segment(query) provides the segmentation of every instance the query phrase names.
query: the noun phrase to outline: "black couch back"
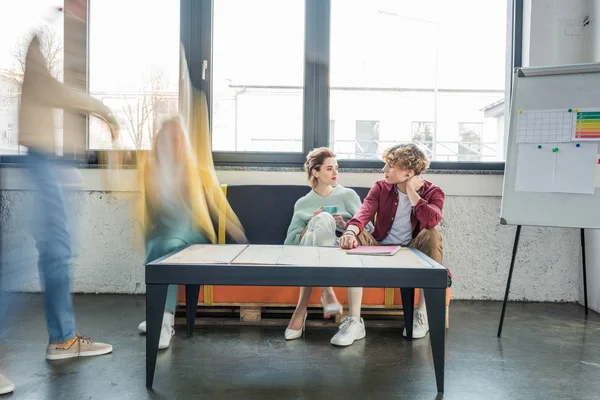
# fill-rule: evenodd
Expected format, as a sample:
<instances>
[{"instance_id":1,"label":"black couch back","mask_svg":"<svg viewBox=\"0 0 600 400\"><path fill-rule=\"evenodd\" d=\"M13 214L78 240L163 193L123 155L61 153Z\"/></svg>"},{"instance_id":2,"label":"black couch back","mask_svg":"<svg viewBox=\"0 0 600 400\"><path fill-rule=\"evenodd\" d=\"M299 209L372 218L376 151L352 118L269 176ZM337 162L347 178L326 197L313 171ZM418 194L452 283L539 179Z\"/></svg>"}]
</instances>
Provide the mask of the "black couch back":
<instances>
[{"instance_id":1,"label":"black couch back","mask_svg":"<svg viewBox=\"0 0 600 400\"><path fill-rule=\"evenodd\" d=\"M244 228L249 242L253 244L283 244L292 218L294 205L299 198L307 194L310 190L309 186L289 185L227 185L227 199L240 220ZM353 188L363 201L370 188Z\"/></svg>"}]
</instances>

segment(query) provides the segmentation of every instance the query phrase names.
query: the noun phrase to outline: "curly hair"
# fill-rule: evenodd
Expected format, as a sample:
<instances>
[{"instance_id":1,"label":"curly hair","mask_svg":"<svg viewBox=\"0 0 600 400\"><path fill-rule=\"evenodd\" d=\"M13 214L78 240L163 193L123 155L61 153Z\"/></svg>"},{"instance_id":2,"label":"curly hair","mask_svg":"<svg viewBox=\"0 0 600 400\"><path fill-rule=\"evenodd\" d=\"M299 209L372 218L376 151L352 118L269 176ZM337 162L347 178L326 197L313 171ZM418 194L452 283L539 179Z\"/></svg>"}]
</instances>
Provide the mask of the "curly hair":
<instances>
[{"instance_id":1,"label":"curly hair","mask_svg":"<svg viewBox=\"0 0 600 400\"><path fill-rule=\"evenodd\" d=\"M430 163L426 155L420 147L412 143L407 144L401 144L395 145L385 150L382 157L384 161L391 166L407 170L413 170L417 176L425 172L429 168Z\"/></svg>"},{"instance_id":2,"label":"curly hair","mask_svg":"<svg viewBox=\"0 0 600 400\"><path fill-rule=\"evenodd\" d=\"M319 180L313 176L312 173L313 170L320 171L321 167L327 158L335 158L336 156L334 152L329 148L325 147L321 147L313 150L306 156L306 161L304 165L304 169L307 174L307 179L311 187L315 188Z\"/></svg>"}]
</instances>

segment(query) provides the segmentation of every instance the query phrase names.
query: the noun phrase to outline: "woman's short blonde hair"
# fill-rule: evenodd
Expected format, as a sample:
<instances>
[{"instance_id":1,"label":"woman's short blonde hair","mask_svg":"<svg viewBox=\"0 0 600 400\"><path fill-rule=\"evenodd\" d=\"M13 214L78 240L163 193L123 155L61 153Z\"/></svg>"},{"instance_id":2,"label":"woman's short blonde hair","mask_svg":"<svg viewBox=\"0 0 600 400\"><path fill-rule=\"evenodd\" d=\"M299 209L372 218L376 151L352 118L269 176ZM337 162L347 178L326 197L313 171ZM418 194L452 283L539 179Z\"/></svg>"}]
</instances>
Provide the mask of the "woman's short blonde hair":
<instances>
[{"instance_id":1,"label":"woman's short blonde hair","mask_svg":"<svg viewBox=\"0 0 600 400\"><path fill-rule=\"evenodd\" d=\"M314 188L318 185L318 179L313 176L312 173L313 170L320 171L321 166L322 166L327 158L335 158L336 156L334 152L329 148L325 147L321 147L313 150L306 156L306 161L304 165L304 169L307 174L307 179L311 187Z\"/></svg>"},{"instance_id":2,"label":"woman's short blonde hair","mask_svg":"<svg viewBox=\"0 0 600 400\"><path fill-rule=\"evenodd\" d=\"M402 144L395 145L385 150L383 154L383 161L393 167L405 170L412 170L417 175L424 173L430 165L430 163L424 151L418 146L412 143Z\"/></svg>"}]
</instances>

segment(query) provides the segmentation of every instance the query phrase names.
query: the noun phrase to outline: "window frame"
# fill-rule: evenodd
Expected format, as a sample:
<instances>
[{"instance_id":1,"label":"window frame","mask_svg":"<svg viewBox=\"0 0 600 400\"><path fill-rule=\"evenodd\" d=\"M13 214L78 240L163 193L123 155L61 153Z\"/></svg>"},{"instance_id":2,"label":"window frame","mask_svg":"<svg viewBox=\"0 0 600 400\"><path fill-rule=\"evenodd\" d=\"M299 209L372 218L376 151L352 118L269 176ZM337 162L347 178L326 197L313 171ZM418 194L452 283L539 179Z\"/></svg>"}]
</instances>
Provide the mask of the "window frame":
<instances>
[{"instance_id":1,"label":"window frame","mask_svg":"<svg viewBox=\"0 0 600 400\"><path fill-rule=\"evenodd\" d=\"M305 0L305 47L303 104L312 104L312 107L303 106L303 153L243 152L213 152L215 166L268 167L301 167L305 160L305 156L313 147L329 146L329 77L330 53L329 49L331 4L330 0ZM209 110L209 120L212 125L212 64L213 0L180 0L180 36L188 64L192 84L206 92ZM510 0L510 24L511 47L507 54L507 94L512 91L512 70L522 65L523 13L523 0ZM103 166L98 163L102 155L108 151L126 153L127 166L136 166L136 151L107 150L109 151L87 150L86 154L76 155L75 159L66 156L56 158L76 166L97 168ZM505 162L466 162L432 161L430 170L493 171L503 171ZM340 168L371 169L380 169L383 165L382 160L348 160L342 159L338 161ZM0 155L0 165L24 163L24 155ZM70 129L85 129L86 138L89 142L89 123L86 117L85 126L75 127ZM208 62L206 77L202 80L202 65L204 59ZM94 0L88 0L86 18L89 25L89 3ZM89 69L84 86L87 91L89 84ZM86 44L86 53L89 53L89 40ZM69 8L69 2L65 1L65 9ZM65 82L69 82L68 78L65 73ZM505 96L507 103L511 96ZM88 65L86 56L86 70Z\"/></svg>"},{"instance_id":2,"label":"window frame","mask_svg":"<svg viewBox=\"0 0 600 400\"><path fill-rule=\"evenodd\" d=\"M329 101L330 31L331 0L305 0L305 42L303 132L303 153L245 152L213 151L213 158L216 166L266 167L301 167L305 160L305 154L315 147L329 146ZM181 0L181 28L183 44L194 86L201 88L208 94L209 120L212 127L212 92L213 0ZM521 65L523 0L511 0L512 21L511 25L512 47L509 55L511 68L507 70L506 79L512 80L512 74L507 72ZM504 170L505 162L465 162L431 161L431 170ZM384 163L380 160L353 160L339 159L340 168L376 169L381 168ZM203 60L207 62L208 67L204 80L200 75ZM198 21L194 25L190 21Z\"/></svg>"},{"instance_id":3,"label":"window frame","mask_svg":"<svg viewBox=\"0 0 600 400\"><path fill-rule=\"evenodd\" d=\"M86 149L85 154L71 154L67 156L62 156L58 155L53 157L59 164L65 164L80 168L104 168L107 166L99 163L100 159L107 159L106 155L110 152L114 154L119 152L122 156L118 158L124 161L122 167L131 168L137 166L137 156L136 151L124 150L92 150ZM85 16L80 16L85 19L87 32L85 45L85 54L77 54L74 52L63 50L64 65L73 64L85 65L85 76L84 81L65 70L63 78L64 83L85 91L89 94L89 44L90 2L94 0L86 0ZM80 130L84 132L86 140L86 147L89 147L89 117L73 119L67 119L68 123L63 119L63 127L64 131L68 131ZM4 155L0 154L0 166L5 165L12 166L25 163L26 154L10 155ZM76 4L72 1L68 0L64 0L63 8L64 12L70 12L73 7L77 11ZM65 40L73 35L63 25L64 39L64 47L73 43L73 40Z\"/></svg>"}]
</instances>

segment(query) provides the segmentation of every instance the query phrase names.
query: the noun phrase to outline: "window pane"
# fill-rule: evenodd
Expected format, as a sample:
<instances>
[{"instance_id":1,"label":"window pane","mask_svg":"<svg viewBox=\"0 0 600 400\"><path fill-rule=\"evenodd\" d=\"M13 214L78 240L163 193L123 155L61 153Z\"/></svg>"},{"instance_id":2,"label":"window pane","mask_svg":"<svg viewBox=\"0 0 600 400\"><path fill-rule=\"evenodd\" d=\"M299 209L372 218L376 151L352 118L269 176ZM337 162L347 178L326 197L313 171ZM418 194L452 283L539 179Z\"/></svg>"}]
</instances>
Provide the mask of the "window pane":
<instances>
[{"instance_id":1,"label":"window pane","mask_svg":"<svg viewBox=\"0 0 600 400\"><path fill-rule=\"evenodd\" d=\"M377 155L377 151L379 139L379 121L356 121L356 136L354 152L357 159L364 159L375 158Z\"/></svg>"},{"instance_id":2,"label":"window pane","mask_svg":"<svg viewBox=\"0 0 600 400\"><path fill-rule=\"evenodd\" d=\"M507 0L480 1L476 0L428 0L413 2L390 0L332 0L331 35L330 118L335 121L335 139L330 135L331 144L339 154L339 158L378 158L385 148L394 143L411 141L420 142L433 161L503 161L504 132L502 112L505 84L506 30ZM377 121L377 132L368 133L371 141L368 152L364 151L366 121ZM479 138L477 143L472 143L476 132Z\"/></svg>"},{"instance_id":3,"label":"window pane","mask_svg":"<svg viewBox=\"0 0 600 400\"><path fill-rule=\"evenodd\" d=\"M39 30L41 34L41 50L47 61L50 72L56 78L62 81L63 77L64 65L63 45L64 41L63 14L55 11L51 7L63 6L63 2L54 0L25 0L16 2L1 2L0 8L0 154L21 154L26 153L26 149L18 144L18 111L26 51L34 30ZM62 111L55 111L55 133L59 150L62 145Z\"/></svg>"},{"instance_id":4,"label":"window pane","mask_svg":"<svg viewBox=\"0 0 600 400\"><path fill-rule=\"evenodd\" d=\"M425 151L428 157L431 159L433 155L433 122L411 122L411 138L412 142L420 145Z\"/></svg>"},{"instance_id":5,"label":"window pane","mask_svg":"<svg viewBox=\"0 0 600 400\"><path fill-rule=\"evenodd\" d=\"M472 162L477 161L482 161L482 148L481 139L483 128L483 123L459 123L459 145L458 149L459 157L459 161L468 161Z\"/></svg>"},{"instance_id":6,"label":"window pane","mask_svg":"<svg viewBox=\"0 0 600 400\"><path fill-rule=\"evenodd\" d=\"M214 0L212 80L212 145L214 151L253 151L302 152L303 123L304 41L304 0Z\"/></svg>"},{"instance_id":7,"label":"window pane","mask_svg":"<svg viewBox=\"0 0 600 400\"><path fill-rule=\"evenodd\" d=\"M152 138L159 128L163 119L178 115L179 41L179 1L165 0L104 0L90 2L89 27L89 83L90 93L101 100L112 109L121 127L122 148L131 149L146 149L150 148ZM111 148L110 135L106 126L97 119L90 117L89 149L104 149Z\"/></svg>"}]
</instances>

